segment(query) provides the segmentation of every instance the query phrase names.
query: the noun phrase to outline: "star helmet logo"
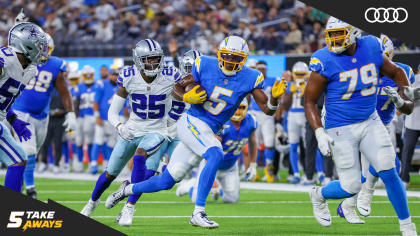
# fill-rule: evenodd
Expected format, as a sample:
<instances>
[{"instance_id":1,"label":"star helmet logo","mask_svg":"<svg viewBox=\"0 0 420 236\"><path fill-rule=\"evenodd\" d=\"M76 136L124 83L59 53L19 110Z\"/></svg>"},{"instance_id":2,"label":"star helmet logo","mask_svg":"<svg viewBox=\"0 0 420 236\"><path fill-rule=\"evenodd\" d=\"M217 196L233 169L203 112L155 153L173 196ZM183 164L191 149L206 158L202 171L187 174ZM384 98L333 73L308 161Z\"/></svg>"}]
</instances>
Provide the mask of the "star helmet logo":
<instances>
[{"instance_id":1,"label":"star helmet logo","mask_svg":"<svg viewBox=\"0 0 420 236\"><path fill-rule=\"evenodd\" d=\"M338 136L340 136L341 132L339 131L337 131L336 134Z\"/></svg>"},{"instance_id":2,"label":"star helmet logo","mask_svg":"<svg viewBox=\"0 0 420 236\"><path fill-rule=\"evenodd\" d=\"M34 27L33 25L31 29L26 28L24 29L30 33L28 39L30 39L34 37L38 37L38 34L42 32L37 31Z\"/></svg>"},{"instance_id":3,"label":"star helmet logo","mask_svg":"<svg viewBox=\"0 0 420 236\"><path fill-rule=\"evenodd\" d=\"M352 62L355 63L357 62L357 59L356 58L352 58Z\"/></svg>"}]
</instances>

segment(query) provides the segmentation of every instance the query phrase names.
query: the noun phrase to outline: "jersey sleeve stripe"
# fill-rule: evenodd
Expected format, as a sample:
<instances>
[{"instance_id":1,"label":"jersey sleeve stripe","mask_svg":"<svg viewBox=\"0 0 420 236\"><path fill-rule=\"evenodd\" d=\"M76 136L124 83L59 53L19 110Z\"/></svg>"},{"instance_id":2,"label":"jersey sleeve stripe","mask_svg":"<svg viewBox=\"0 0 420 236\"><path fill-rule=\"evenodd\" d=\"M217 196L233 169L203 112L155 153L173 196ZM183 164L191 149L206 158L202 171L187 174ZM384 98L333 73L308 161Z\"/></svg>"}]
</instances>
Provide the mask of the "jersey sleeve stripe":
<instances>
[{"instance_id":1,"label":"jersey sleeve stripe","mask_svg":"<svg viewBox=\"0 0 420 236\"><path fill-rule=\"evenodd\" d=\"M4 66L5 62L3 58L0 58L0 67L4 68Z\"/></svg>"},{"instance_id":2,"label":"jersey sleeve stripe","mask_svg":"<svg viewBox=\"0 0 420 236\"><path fill-rule=\"evenodd\" d=\"M178 82L179 81L181 77L179 71L175 74L174 79L175 77L175 82Z\"/></svg>"},{"instance_id":3,"label":"jersey sleeve stripe","mask_svg":"<svg viewBox=\"0 0 420 236\"><path fill-rule=\"evenodd\" d=\"M119 77L118 75L117 82L118 85L123 87L123 79L120 75Z\"/></svg>"}]
</instances>

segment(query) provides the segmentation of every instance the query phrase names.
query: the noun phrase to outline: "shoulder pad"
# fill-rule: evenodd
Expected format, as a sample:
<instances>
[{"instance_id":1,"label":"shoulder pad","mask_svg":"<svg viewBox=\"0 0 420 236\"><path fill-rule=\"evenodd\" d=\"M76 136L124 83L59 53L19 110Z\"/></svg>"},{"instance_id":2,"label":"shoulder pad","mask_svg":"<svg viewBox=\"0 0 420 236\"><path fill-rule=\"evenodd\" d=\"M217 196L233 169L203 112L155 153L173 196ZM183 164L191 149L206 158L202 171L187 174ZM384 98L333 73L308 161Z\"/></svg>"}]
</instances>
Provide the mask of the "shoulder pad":
<instances>
[{"instance_id":1,"label":"shoulder pad","mask_svg":"<svg viewBox=\"0 0 420 236\"><path fill-rule=\"evenodd\" d=\"M135 70L134 65L131 66L126 68L121 71L119 75L117 80L117 84L120 86L125 87L125 86L131 79L135 74L136 73Z\"/></svg>"},{"instance_id":2,"label":"shoulder pad","mask_svg":"<svg viewBox=\"0 0 420 236\"><path fill-rule=\"evenodd\" d=\"M200 66L202 58L203 57L199 57L195 59L194 63L196 66L196 70L199 74L200 70Z\"/></svg>"},{"instance_id":3,"label":"shoulder pad","mask_svg":"<svg viewBox=\"0 0 420 236\"><path fill-rule=\"evenodd\" d=\"M324 71L324 67L322 62L321 61L321 60L316 57L311 57L310 63L309 64L309 68L310 70L315 72L322 73Z\"/></svg>"}]
</instances>

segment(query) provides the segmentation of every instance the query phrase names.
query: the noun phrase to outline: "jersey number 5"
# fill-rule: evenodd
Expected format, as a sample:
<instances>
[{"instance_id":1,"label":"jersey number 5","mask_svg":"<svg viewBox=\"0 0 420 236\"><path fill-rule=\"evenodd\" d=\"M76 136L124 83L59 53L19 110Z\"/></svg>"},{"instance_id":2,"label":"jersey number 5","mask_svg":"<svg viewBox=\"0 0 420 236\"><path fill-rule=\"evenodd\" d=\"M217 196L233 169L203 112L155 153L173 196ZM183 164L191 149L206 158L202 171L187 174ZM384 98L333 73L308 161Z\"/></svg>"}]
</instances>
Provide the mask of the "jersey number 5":
<instances>
[{"instance_id":1,"label":"jersey number 5","mask_svg":"<svg viewBox=\"0 0 420 236\"><path fill-rule=\"evenodd\" d=\"M227 104L227 102L219 98L219 97L221 94L226 96L231 97L233 93L233 91L223 88L216 86L215 87L209 99L211 101L206 101L204 104L204 108L208 111L214 115L218 115L224 108ZM213 106L213 102L217 104L216 106Z\"/></svg>"},{"instance_id":2,"label":"jersey number 5","mask_svg":"<svg viewBox=\"0 0 420 236\"><path fill-rule=\"evenodd\" d=\"M363 84L373 84L369 87L367 87L361 90L361 95L364 96L368 96L373 94L376 92L377 78L377 74L375 64L371 63L360 68L360 74L361 80ZM350 99L350 98L355 90L357 85L358 79L358 69L354 69L349 71L343 72L339 74L340 82L346 82L350 77L350 81L347 92L343 94L342 99Z\"/></svg>"}]
</instances>

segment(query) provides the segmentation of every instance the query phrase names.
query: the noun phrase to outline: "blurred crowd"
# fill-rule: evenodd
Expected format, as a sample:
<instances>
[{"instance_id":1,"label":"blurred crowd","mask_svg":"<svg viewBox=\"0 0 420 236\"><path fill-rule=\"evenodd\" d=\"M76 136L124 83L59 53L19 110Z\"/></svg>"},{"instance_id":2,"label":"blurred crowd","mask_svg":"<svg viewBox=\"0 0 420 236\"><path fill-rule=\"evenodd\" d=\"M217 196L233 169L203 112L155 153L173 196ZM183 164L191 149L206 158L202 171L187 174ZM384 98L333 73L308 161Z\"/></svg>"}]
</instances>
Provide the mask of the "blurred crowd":
<instances>
[{"instance_id":1,"label":"blurred crowd","mask_svg":"<svg viewBox=\"0 0 420 236\"><path fill-rule=\"evenodd\" d=\"M52 36L56 45L55 54L60 57L93 57L116 56L131 56L133 45L142 39L147 38L154 39L163 46L165 53L169 52L170 45L176 43L181 54L193 48L200 51L205 55L215 55L219 43L228 35L237 35L242 37L248 42L251 55L270 55L282 53L311 53L325 46L324 26L328 18L327 14L295 0L197 0L191 1L181 0L48 0L8 0L0 2L0 46L6 40L9 29L13 26L14 19L23 7L30 21L39 25ZM416 50L418 49L401 41L393 39L394 44L399 51Z\"/></svg>"}]
</instances>

